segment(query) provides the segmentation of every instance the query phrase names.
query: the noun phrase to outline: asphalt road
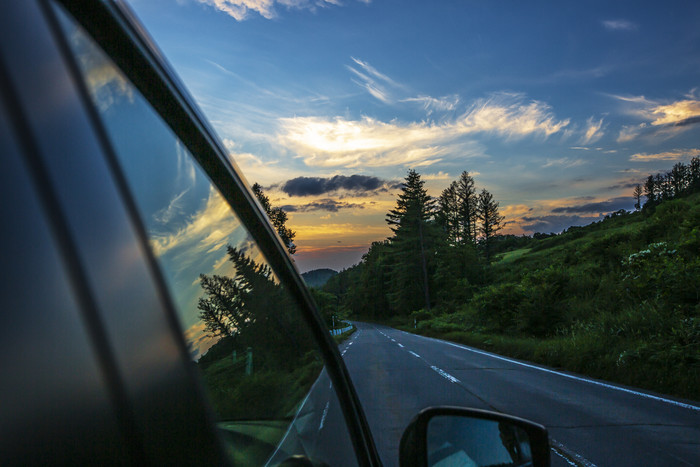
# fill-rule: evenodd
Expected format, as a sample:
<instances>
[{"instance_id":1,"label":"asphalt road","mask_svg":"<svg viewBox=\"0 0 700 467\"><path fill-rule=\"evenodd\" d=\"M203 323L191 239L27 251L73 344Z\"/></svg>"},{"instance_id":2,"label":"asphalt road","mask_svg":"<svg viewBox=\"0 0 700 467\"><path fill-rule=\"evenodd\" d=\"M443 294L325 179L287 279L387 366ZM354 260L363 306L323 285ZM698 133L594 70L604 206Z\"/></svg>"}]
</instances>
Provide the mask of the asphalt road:
<instances>
[{"instance_id":1,"label":"asphalt road","mask_svg":"<svg viewBox=\"0 0 700 467\"><path fill-rule=\"evenodd\" d=\"M398 464L398 444L404 429L415 414L425 407L437 405L454 405L493 410L525 418L545 425L549 430L552 446L552 465L617 466L700 466L700 404L565 373L439 340L414 335L378 325L355 323L358 330L340 349L364 408L384 465L393 466ZM323 396L318 406L329 397Z\"/></svg>"}]
</instances>

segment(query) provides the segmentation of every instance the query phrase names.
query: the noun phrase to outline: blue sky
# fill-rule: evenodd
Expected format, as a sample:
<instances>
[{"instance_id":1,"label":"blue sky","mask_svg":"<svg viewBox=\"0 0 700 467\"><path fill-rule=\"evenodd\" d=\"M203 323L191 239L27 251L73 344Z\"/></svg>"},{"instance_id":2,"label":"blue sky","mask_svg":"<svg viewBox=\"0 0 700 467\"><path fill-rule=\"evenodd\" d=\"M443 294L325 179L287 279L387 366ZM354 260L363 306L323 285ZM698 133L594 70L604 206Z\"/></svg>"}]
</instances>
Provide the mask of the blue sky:
<instances>
[{"instance_id":1,"label":"blue sky","mask_svg":"<svg viewBox=\"0 0 700 467\"><path fill-rule=\"evenodd\" d=\"M700 2L605 2L278 0L130 0L130 4L198 102L249 181L262 183L274 204L287 207L290 227L297 231L297 264L302 271L319 267L344 268L358 261L371 242L389 236L384 214L394 205L397 186L411 167L421 172L431 195L436 196L465 169L474 175L477 186L491 190L508 222L504 233L551 232L597 220L602 214L622 208L632 209L632 186L650 173L665 171L700 154Z\"/></svg>"}]
</instances>

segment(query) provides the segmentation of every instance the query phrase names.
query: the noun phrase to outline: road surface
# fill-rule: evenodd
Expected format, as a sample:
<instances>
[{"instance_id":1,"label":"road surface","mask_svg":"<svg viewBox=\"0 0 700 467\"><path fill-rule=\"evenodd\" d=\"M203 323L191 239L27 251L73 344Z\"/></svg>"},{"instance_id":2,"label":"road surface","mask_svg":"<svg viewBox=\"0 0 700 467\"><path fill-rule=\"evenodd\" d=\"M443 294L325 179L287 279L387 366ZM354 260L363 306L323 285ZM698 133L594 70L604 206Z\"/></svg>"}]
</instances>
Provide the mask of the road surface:
<instances>
[{"instance_id":1,"label":"road surface","mask_svg":"<svg viewBox=\"0 0 700 467\"><path fill-rule=\"evenodd\" d=\"M355 323L358 330L340 348L363 406L384 465L395 466L398 462L398 444L404 429L415 414L425 407L436 405L455 405L499 411L541 423L548 428L552 442L552 466L582 465L587 466L700 466L700 404L560 372L447 342L414 335L379 325Z\"/></svg>"}]
</instances>

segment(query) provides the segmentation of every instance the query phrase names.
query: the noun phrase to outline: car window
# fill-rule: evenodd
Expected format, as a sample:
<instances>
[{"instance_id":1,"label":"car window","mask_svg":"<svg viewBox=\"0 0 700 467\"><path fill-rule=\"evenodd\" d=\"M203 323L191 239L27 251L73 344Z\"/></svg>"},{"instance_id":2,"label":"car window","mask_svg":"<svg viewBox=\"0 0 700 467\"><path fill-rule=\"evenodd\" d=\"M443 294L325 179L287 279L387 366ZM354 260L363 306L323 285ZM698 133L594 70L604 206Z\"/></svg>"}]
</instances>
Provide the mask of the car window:
<instances>
[{"instance_id":1,"label":"car window","mask_svg":"<svg viewBox=\"0 0 700 467\"><path fill-rule=\"evenodd\" d=\"M337 398L325 371L319 351L295 301L273 271L250 233L185 145L92 39L67 14L57 9L60 22L93 104L98 112L148 237L150 248L159 266L170 294L192 362L198 369L218 421L217 426L234 463L249 465L281 462L293 455L303 455L336 465L338 453L346 454L341 464L356 463Z\"/></svg>"}]
</instances>

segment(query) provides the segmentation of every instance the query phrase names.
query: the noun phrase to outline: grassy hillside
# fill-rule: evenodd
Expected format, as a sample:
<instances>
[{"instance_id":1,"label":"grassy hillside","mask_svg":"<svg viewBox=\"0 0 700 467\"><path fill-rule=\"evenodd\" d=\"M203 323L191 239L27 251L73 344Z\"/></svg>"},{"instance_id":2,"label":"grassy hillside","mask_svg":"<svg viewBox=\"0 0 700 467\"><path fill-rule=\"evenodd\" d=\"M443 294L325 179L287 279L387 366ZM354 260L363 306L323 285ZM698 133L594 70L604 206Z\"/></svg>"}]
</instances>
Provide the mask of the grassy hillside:
<instances>
[{"instance_id":1,"label":"grassy hillside","mask_svg":"<svg viewBox=\"0 0 700 467\"><path fill-rule=\"evenodd\" d=\"M570 228L564 233L543 238L520 238L495 256L497 260L485 270L485 281L470 298L453 307L418 313L417 332L454 340L593 376L700 400L700 193L691 196L663 202L654 208L632 213L619 212L589 226Z\"/></svg>"}]
</instances>

